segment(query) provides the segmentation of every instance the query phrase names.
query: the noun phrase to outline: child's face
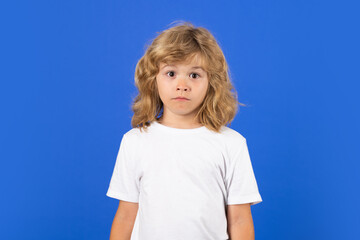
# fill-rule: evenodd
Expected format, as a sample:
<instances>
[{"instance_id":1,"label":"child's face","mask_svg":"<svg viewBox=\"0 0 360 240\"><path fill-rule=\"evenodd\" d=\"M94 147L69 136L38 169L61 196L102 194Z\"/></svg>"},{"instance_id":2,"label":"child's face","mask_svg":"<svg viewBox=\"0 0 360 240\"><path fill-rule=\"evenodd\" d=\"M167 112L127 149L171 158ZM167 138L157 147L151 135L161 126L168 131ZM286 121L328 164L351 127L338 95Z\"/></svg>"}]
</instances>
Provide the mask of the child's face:
<instances>
[{"instance_id":1,"label":"child's face","mask_svg":"<svg viewBox=\"0 0 360 240\"><path fill-rule=\"evenodd\" d=\"M189 121L194 118L206 94L209 82L206 71L201 68L196 68L201 66L199 57L196 57L189 63L182 62L169 65L160 62L159 71L156 77L157 84L160 97L164 105L163 119L164 121L189 120ZM177 99L177 97L185 97L185 100Z\"/></svg>"}]
</instances>

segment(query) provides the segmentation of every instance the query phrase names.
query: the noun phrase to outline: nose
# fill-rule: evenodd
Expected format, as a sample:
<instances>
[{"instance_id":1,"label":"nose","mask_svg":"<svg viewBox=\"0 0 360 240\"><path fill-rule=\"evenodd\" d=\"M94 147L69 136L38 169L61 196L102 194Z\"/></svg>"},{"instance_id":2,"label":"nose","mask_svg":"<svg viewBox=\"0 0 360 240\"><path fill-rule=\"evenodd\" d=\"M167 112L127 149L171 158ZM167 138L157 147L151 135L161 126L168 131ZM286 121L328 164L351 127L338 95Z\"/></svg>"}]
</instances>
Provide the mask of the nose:
<instances>
[{"instance_id":1,"label":"nose","mask_svg":"<svg viewBox=\"0 0 360 240\"><path fill-rule=\"evenodd\" d=\"M186 91L188 91L188 87L177 87L177 90Z\"/></svg>"},{"instance_id":2,"label":"nose","mask_svg":"<svg viewBox=\"0 0 360 240\"><path fill-rule=\"evenodd\" d=\"M176 89L177 87L177 91L189 91L189 87L187 86L185 82L187 81L180 79L178 82Z\"/></svg>"}]
</instances>

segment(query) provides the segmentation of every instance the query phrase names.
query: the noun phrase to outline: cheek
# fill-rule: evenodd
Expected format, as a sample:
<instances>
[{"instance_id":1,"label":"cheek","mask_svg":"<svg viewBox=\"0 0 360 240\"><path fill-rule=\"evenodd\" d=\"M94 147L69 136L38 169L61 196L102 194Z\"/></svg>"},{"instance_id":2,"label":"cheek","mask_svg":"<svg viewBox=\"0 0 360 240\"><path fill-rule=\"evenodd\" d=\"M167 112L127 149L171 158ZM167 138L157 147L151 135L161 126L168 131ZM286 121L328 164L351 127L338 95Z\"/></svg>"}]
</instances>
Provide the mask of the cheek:
<instances>
[{"instance_id":1,"label":"cheek","mask_svg":"<svg viewBox=\"0 0 360 240\"><path fill-rule=\"evenodd\" d=\"M160 76L158 83L161 87L163 89L168 89L172 88L172 86L174 83L174 81L164 78L161 78Z\"/></svg>"},{"instance_id":2,"label":"cheek","mask_svg":"<svg viewBox=\"0 0 360 240\"><path fill-rule=\"evenodd\" d=\"M166 82L161 80L160 78L157 82L157 86L160 97L163 98L167 96L169 92L169 87L167 83L166 85Z\"/></svg>"},{"instance_id":3,"label":"cheek","mask_svg":"<svg viewBox=\"0 0 360 240\"><path fill-rule=\"evenodd\" d=\"M207 91L209 83L207 82L203 82L205 83L200 83L202 84L198 86L199 91L197 92L201 95L205 95Z\"/></svg>"}]
</instances>

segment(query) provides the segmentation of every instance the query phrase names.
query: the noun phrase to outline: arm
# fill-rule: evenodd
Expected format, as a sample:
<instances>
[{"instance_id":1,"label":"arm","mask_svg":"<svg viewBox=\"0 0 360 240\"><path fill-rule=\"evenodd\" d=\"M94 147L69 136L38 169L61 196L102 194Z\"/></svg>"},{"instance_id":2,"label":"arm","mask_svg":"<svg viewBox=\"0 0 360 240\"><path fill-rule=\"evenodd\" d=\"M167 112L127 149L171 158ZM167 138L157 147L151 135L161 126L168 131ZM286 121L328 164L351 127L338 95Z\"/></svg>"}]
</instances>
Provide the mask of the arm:
<instances>
[{"instance_id":1,"label":"arm","mask_svg":"<svg viewBox=\"0 0 360 240\"><path fill-rule=\"evenodd\" d=\"M253 222L250 205L249 203L245 204L241 204L227 205L226 207L228 227L228 231L230 239L231 240L254 240L255 236Z\"/></svg>"},{"instance_id":2,"label":"arm","mask_svg":"<svg viewBox=\"0 0 360 240\"><path fill-rule=\"evenodd\" d=\"M138 203L124 201L120 200L118 209L116 213L112 224L110 236L110 240L130 240L132 231L136 217L136 216L138 209Z\"/></svg>"}]
</instances>

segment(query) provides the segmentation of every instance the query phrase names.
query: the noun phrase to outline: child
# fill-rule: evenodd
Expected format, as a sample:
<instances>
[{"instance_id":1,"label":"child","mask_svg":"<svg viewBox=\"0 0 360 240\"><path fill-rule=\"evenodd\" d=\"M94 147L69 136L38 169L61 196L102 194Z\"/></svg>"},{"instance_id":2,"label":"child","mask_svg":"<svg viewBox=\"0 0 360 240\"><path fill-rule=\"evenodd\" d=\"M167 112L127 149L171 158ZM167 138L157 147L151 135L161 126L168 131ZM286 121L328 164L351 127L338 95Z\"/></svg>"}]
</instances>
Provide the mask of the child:
<instances>
[{"instance_id":1,"label":"child","mask_svg":"<svg viewBox=\"0 0 360 240\"><path fill-rule=\"evenodd\" d=\"M201 240L254 239L254 231L250 206L262 202L250 159L246 139L241 134L225 125L232 121L237 111L238 102L236 93L232 93L233 87L229 78L228 67L222 51L211 33L203 27L195 28L191 23L186 22L161 32L153 41L137 64L135 74L135 83L139 93L132 106L134 113L131 123L133 128L123 135L109 187L106 195L120 200L119 207L115 215L109 239L154 240Z\"/></svg>"}]
</instances>

